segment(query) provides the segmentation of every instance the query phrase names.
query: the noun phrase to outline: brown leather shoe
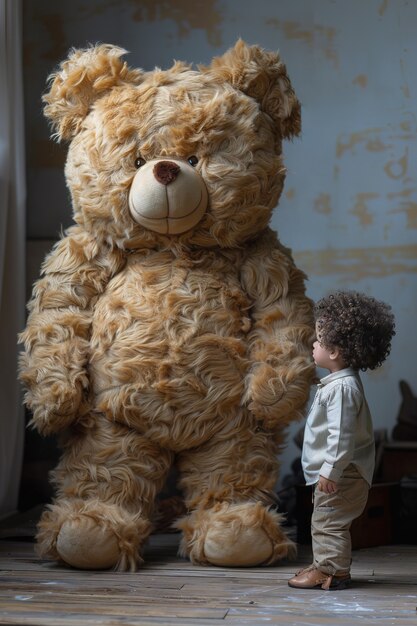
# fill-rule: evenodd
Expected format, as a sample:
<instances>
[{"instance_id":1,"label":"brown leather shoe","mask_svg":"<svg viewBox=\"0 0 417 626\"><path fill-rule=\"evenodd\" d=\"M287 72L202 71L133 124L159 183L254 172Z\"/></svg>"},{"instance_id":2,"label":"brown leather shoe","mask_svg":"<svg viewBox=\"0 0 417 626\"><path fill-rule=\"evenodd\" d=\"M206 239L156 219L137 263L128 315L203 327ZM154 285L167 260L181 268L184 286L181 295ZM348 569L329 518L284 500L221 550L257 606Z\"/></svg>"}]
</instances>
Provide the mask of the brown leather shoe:
<instances>
[{"instance_id":1,"label":"brown leather shoe","mask_svg":"<svg viewBox=\"0 0 417 626\"><path fill-rule=\"evenodd\" d=\"M347 588L351 582L351 578L349 573L336 576L333 576L323 572L316 568L309 567L302 570L288 581L288 585L293 588L308 589L338 590Z\"/></svg>"}]
</instances>

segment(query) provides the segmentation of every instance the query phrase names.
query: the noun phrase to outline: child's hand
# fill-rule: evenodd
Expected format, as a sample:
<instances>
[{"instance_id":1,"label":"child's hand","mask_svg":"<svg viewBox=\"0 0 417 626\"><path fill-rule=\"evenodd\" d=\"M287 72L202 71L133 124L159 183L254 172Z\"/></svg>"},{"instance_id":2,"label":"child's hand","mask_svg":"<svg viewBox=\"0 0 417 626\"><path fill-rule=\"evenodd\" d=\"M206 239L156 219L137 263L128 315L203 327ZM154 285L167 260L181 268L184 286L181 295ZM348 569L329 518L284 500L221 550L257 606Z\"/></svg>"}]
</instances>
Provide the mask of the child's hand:
<instances>
[{"instance_id":1,"label":"child's hand","mask_svg":"<svg viewBox=\"0 0 417 626\"><path fill-rule=\"evenodd\" d=\"M337 490L337 483L320 475L318 483L318 490L322 492L329 494L335 493Z\"/></svg>"}]
</instances>

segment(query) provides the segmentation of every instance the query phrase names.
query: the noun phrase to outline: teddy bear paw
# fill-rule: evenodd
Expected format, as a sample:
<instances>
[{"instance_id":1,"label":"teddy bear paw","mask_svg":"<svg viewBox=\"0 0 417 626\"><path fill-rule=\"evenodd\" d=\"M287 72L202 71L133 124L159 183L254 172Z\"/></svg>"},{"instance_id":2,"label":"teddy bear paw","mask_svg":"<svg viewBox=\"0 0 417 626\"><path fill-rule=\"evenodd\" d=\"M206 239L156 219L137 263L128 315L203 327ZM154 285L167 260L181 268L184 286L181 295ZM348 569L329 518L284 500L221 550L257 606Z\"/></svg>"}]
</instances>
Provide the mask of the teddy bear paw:
<instances>
[{"instance_id":1,"label":"teddy bear paw","mask_svg":"<svg viewBox=\"0 0 417 626\"><path fill-rule=\"evenodd\" d=\"M56 549L61 559L73 567L81 569L106 569L114 567L119 562L120 554L117 538L110 529L100 526L90 517L86 516L82 516L64 522L57 537Z\"/></svg>"},{"instance_id":2,"label":"teddy bear paw","mask_svg":"<svg viewBox=\"0 0 417 626\"><path fill-rule=\"evenodd\" d=\"M32 409L33 417L30 424L36 427L42 435L48 435L60 431L66 428L75 421L77 415L85 414L87 410L87 404L83 397L83 389L78 385L71 386L62 384L48 385L43 384L37 389L36 394L32 393L29 405Z\"/></svg>"}]
</instances>

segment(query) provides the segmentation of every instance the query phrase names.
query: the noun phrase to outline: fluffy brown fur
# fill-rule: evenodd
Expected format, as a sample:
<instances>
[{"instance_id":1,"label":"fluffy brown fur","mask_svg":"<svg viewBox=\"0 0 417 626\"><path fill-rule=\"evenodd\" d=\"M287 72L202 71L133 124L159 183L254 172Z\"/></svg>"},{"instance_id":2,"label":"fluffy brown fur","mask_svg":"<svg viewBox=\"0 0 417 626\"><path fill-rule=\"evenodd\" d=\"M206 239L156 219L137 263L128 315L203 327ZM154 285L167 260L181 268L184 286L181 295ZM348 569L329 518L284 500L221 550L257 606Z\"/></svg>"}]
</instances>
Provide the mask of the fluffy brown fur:
<instances>
[{"instance_id":1,"label":"fluffy brown fur","mask_svg":"<svg viewBox=\"0 0 417 626\"><path fill-rule=\"evenodd\" d=\"M304 276L267 224L281 193L285 176L280 141L300 131L300 107L279 56L239 41L233 49L198 71L180 62L167 71L144 72L129 69L120 58L124 51L108 45L73 51L53 76L45 110L58 139L70 140L65 176L72 196L75 223L44 261L43 275L34 288L27 327L22 336L26 348L21 360L21 376L26 388L26 403L33 413L32 424L43 434L62 432L63 455L53 477L58 495L41 520L38 538L41 554L62 559L76 567L133 569L141 563L141 549L148 535L155 500L173 463L177 463L189 515L178 524L185 531L181 550L195 562L239 565L239 554L248 553L246 565L273 562L291 552L292 546L280 528L280 517L270 509L279 465L277 458L288 424L302 414L314 373L310 356L313 333L312 305L305 295ZM198 224L177 235L164 235L138 224L129 209L129 193L143 163L171 159L192 166L207 188L208 206ZM185 199L174 209L188 213ZM164 182L169 193L174 183L170 177Z\"/></svg>"}]
</instances>

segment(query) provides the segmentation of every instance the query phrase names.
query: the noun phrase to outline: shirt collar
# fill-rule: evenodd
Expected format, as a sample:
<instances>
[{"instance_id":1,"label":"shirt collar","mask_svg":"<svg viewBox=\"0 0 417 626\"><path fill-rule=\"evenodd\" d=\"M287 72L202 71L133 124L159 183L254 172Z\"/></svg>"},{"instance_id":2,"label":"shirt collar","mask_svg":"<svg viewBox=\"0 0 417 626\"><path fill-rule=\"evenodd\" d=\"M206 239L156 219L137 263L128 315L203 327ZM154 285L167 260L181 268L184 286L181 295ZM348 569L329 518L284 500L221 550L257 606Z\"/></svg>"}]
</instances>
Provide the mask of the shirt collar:
<instances>
[{"instance_id":1,"label":"shirt collar","mask_svg":"<svg viewBox=\"0 0 417 626\"><path fill-rule=\"evenodd\" d=\"M358 371L353 368L349 367L330 374L320 379L320 385L318 386L323 386L340 378L343 378L349 376L358 376Z\"/></svg>"}]
</instances>

